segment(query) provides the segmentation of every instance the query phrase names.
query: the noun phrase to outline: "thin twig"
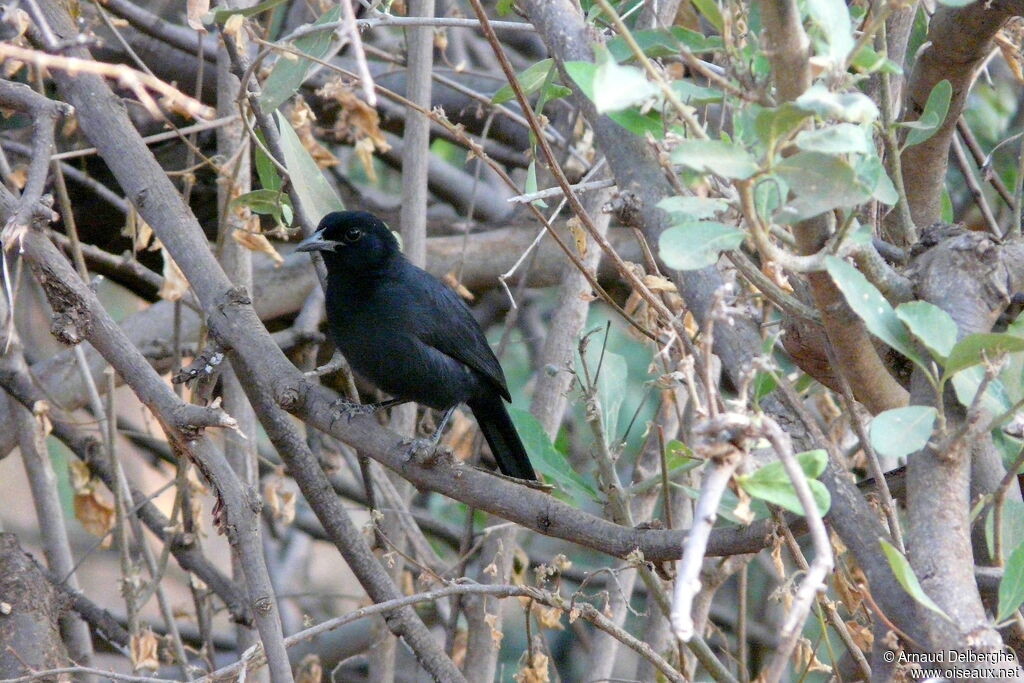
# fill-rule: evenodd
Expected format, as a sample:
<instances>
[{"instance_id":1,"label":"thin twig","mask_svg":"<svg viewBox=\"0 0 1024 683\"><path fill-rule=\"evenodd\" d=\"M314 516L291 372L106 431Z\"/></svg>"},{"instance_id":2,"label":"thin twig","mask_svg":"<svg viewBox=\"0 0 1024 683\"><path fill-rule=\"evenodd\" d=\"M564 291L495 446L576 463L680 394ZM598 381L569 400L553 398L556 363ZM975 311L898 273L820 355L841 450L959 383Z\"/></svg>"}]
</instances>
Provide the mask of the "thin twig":
<instances>
[{"instance_id":1,"label":"thin twig","mask_svg":"<svg viewBox=\"0 0 1024 683\"><path fill-rule=\"evenodd\" d=\"M196 119L212 120L215 115L215 110L159 79L126 66L57 55L51 55L44 52L19 47L9 42L0 42L0 57L26 62L39 69L62 70L70 74L89 73L113 80L132 91L147 110L154 115L160 115L160 109L157 103L147 91L151 90L163 97L170 108Z\"/></svg>"}]
</instances>

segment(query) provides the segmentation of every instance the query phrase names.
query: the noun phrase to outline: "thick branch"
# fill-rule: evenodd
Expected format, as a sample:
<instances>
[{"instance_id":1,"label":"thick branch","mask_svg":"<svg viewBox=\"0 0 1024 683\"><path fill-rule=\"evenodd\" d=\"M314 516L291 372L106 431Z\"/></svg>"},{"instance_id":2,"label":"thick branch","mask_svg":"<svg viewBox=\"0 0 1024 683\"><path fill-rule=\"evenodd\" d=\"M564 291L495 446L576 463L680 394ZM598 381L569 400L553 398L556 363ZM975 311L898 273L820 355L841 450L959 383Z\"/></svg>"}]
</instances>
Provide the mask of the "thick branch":
<instances>
[{"instance_id":1,"label":"thick branch","mask_svg":"<svg viewBox=\"0 0 1024 683\"><path fill-rule=\"evenodd\" d=\"M907 84L905 118L912 121L919 117L934 86L942 80L949 80L952 86L952 97L946 118L934 135L923 143L906 148L901 156L906 193L914 223L920 228L931 224L939 217L941 196L946 177L949 150L958 119L963 111L978 69L993 49L992 39L1008 18L1021 11L1018 3L997 0L993 2L975 2L961 8L939 7L930 21L927 46L918 56Z\"/></svg>"}]
</instances>

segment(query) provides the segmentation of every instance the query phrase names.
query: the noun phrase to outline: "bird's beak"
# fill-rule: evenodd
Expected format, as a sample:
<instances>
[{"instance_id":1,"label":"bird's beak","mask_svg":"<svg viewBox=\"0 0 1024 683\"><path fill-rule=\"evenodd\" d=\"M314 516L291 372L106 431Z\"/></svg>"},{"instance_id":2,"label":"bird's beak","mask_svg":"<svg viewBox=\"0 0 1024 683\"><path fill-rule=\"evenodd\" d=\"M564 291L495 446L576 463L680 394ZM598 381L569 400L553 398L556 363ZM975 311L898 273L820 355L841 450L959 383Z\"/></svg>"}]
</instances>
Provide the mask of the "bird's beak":
<instances>
[{"instance_id":1,"label":"bird's beak","mask_svg":"<svg viewBox=\"0 0 1024 683\"><path fill-rule=\"evenodd\" d=\"M319 230L298 244L295 251L302 252L325 251L334 251L339 244L338 242L325 239L323 235L323 230Z\"/></svg>"}]
</instances>

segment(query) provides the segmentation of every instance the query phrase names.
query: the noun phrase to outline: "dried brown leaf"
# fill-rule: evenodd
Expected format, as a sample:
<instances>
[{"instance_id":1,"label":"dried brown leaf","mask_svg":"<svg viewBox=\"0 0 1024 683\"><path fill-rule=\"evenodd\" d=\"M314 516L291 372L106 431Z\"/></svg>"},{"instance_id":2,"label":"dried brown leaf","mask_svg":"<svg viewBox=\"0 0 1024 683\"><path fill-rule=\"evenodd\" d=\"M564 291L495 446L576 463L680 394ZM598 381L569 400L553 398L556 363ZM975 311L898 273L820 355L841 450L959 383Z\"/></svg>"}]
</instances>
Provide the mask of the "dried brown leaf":
<instances>
[{"instance_id":1,"label":"dried brown leaf","mask_svg":"<svg viewBox=\"0 0 1024 683\"><path fill-rule=\"evenodd\" d=\"M152 631L148 629L132 637L130 643L130 653L133 669L150 669L154 670L159 669L160 665L159 654L159 639Z\"/></svg>"},{"instance_id":2,"label":"dried brown leaf","mask_svg":"<svg viewBox=\"0 0 1024 683\"><path fill-rule=\"evenodd\" d=\"M186 294L189 289L189 284L181 270L167 251L163 249L163 257L164 261L163 274L164 280L158 294L162 298L169 301L178 301Z\"/></svg>"},{"instance_id":3,"label":"dried brown leaf","mask_svg":"<svg viewBox=\"0 0 1024 683\"><path fill-rule=\"evenodd\" d=\"M336 166L340 162L332 153L317 140L313 133L313 124L317 118L305 100L300 97L296 97L289 111L289 119L303 146L309 153L320 169Z\"/></svg>"},{"instance_id":4,"label":"dried brown leaf","mask_svg":"<svg viewBox=\"0 0 1024 683\"><path fill-rule=\"evenodd\" d=\"M495 647L500 647L503 637L503 633L499 627L499 614L491 613L484 616L485 623L489 626L492 640Z\"/></svg>"},{"instance_id":5,"label":"dried brown leaf","mask_svg":"<svg viewBox=\"0 0 1024 683\"><path fill-rule=\"evenodd\" d=\"M280 267L284 262L283 258L269 241L264 234L242 229L232 231L232 238L240 245L251 251L266 254L272 258L276 267Z\"/></svg>"},{"instance_id":6,"label":"dried brown leaf","mask_svg":"<svg viewBox=\"0 0 1024 683\"><path fill-rule=\"evenodd\" d=\"M454 271L449 271L443 276L442 280L458 294L462 298L467 301L471 302L475 301L475 297L470 290L463 285L457 278Z\"/></svg>"},{"instance_id":7,"label":"dried brown leaf","mask_svg":"<svg viewBox=\"0 0 1024 683\"><path fill-rule=\"evenodd\" d=\"M339 109L333 128L334 133L339 139L355 142L368 137L372 142L371 150L387 151L390 147L380 127L379 117L376 109L361 100L351 88L340 79L332 79L316 93L326 99L333 99L338 103Z\"/></svg>"},{"instance_id":8,"label":"dried brown leaf","mask_svg":"<svg viewBox=\"0 0 1024 683\"><path fill-rule=\"evenodd\" d=\"M644 276L643 280L645 285L653 292L677 292L676 284L668 278L657 275L650 274Z\"/></svg>"},{"instance_id":9,"label":"dried brown leaf","mask_svg":"<svg viewBox=\"0 0 1024 683\"><path fill-rule=\"evenodd\" d=\"M301 661L295 676L295 683L321 683L323 676L323 671L321 661L318 655L314 654L307 654Z\"/></svg>"},{"instance_id":10,"label":"dried brown leaf","mask_svg":"<svg viewBox=\"0 0 1024 683\"><path fill-rule=\"evenodd\" d=\"M531 657L527 657L522 668L513 677L516 683L549 683L548 657L541 652L534 652Z\"/></svg>"},{"instance_id":11,"label":"dried brown leaf","mask_svg":"<svg viewBox=\"0 0 1024 683\"><path fill-rule=\"evenodd\" d=\"M204 33L208 32L203 23L203 18L210 10L210 4L209 0L187 0L187 22L188 26L197 31Z\"/></svg>"},{"instance_id":12,"label":"dried brown leaf","mask_svg":"<svg viewBox=\"0 0 1024 683\"><path fill-rule=\"evenodd\" d=\"M366 137L356 141L353 146L353 150L357 158L362 166L367 178L371 184L376 184L378 180L376 169L373 162L373 156L375 148L375 144L371 138Z\"/></svg>"},{"instance_id":13,"label":"dried brown leaf","mask_svg":"<svg viewBox=\"0 0 1024 683\"><path fill-rule=\"evenodd\" d=\"M74 515L88 532L103 539L100 547L106 548L110 547L112 539L109 533L114 527L116 520L115 509L113 503L106 499L93 486L89 485L76 493L73 499Z\"/></svg>"},{"instance_id":14,"label":"dried brown leaf","mask_svg":"<svg viewBox=\"0 0 1024 683\"><path fill-rule=\"evenodd\" d=\"M566 225L574 241L575 248L580 257L585 258L588 250L587 241L587 234L578 217L574 216L567 221Z\"/></svg>"},{"instance_id":15,"label":"dried brown leaf","mask_svg":"<svg viewBox=\"0 0 1024 683\"><path fill-rule=\"evenodd\" d=\"M222 31L225 35L230 36L236 41L239 50L243 50L246 46L247 42L247 35L243 29L245 18L242 14L232 14L225 23Z\"/></svg>"}]
</instances>

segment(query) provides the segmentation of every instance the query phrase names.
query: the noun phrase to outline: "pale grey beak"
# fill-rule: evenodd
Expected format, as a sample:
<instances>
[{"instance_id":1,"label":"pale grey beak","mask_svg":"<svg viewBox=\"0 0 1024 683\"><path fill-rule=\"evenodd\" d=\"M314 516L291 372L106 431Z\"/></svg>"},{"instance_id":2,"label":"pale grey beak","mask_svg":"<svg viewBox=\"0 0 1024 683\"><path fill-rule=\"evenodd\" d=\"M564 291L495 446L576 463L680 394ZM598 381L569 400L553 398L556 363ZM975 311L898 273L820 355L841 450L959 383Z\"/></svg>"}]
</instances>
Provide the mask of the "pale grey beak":
<instances>
[{"instance_id":1,"label":"pale grey beak","mask_svg":"<svg viewBox=\"0 0 1024 683\"><path fill-rule=\"evenodd\" d=\"M323 230L319 230L298 244L296 251L301 252L324 251L334 251L341 243L335 241L323 239Z\"/></svg>"}]
</instances>

